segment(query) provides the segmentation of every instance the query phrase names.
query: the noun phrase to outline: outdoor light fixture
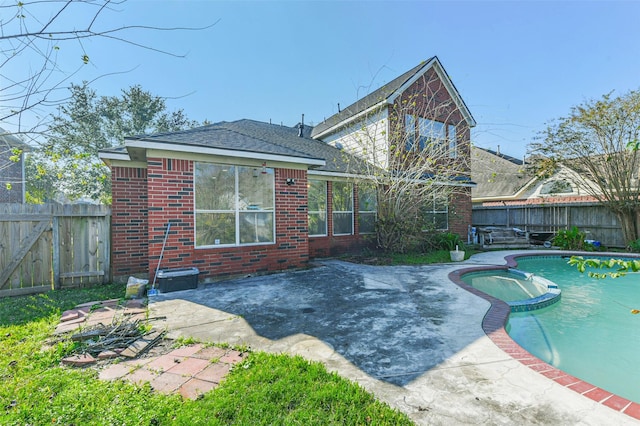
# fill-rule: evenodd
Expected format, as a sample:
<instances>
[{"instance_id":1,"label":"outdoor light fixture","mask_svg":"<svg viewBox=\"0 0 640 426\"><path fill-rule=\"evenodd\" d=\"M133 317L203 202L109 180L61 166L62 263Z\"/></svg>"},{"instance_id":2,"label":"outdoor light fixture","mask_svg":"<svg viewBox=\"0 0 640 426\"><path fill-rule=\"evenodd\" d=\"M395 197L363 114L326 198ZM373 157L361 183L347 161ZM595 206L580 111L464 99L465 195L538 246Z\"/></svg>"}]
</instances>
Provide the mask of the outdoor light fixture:
<instances>
[{"instance_id":1,"label":"outdoor light fixture","mask_svg":"<svg viewBox=\"0 0 640 426\"><path fill-rule=\"evenodd\" d=\"M295 179L293 178L287 178L286 180L286 184L290 186L295 184Z\"/></svg>"},{"instance_id":2,"label":"outdoor light fixture","mask_svg":"<svg viewBox=\"0 0 640 426\"><path fill-rule=\"evenodd\" d=\"M262 167L262 174L267 174L266 166L266 162L263 162Z\"/></svg>"}]
</instances>

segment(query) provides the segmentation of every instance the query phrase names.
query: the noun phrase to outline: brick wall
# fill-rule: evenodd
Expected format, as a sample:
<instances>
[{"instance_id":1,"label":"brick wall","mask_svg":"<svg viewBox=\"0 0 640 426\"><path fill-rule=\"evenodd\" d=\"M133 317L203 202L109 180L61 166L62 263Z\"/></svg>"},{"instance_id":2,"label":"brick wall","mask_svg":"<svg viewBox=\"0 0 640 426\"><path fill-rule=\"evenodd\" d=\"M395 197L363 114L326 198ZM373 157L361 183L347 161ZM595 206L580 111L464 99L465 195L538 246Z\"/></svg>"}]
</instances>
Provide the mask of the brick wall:
<instances>
[{"instance_id":1,"label":"brick wall","mask_svg":"<svg viewBox=\"0 0 640 426\"><path fill-rule=\"evenodd\" d=\"M161 158L147 158L148 182L148 238L149 278L152 282L159 260L161 268L191 267L194 260L194 198L193 179L194 173L192 161ZM169 223L171 224L162 259L160 257L166 233Z\"/></svg>"},{"instance_id":2,"label":"brick wall","mask_svg":"<svg viewBox=\"0 0 640 426\"><path fill-rule=\"evenodd\" d=\"M457 107L442 81L434 69L430 69L407 89L396 101L394 105L389 107L390 121L403 123L405 114L417 115L456 126L458 159L443 159L437 163L446 165L448 161L457 163L455 167L457 171L463 171L470 175L470 129L461 112ZM404 124L399 128L404 129Z\"/></svg>"},{"instance_id":3,"label":"brick wall","mask_svg":"<svg viewBox=\"0 0 640 426\"><path fill-rule=\"evenodd\" d=\"M462 188L453 194L452 195L449 210L449 230L450 232L459 234L463 241L467 241L468 228L472 222L471 188Z\"/></svg>"},{"instance_id":4,"label":"brick wall","mask_svg":"<svg viewBox=\"0 0 640 426\"><path fill-rule=\"evenodd\" d=\"M149 158L148 162L149 204L149 233L148 237L150 270L149 275L152 281L160 255L167 225L171 221L171 227L160 268L197 267L200 271L200 281L211 281L229 277L303 267L307 265L309 257L307 213L307 188L306 171L302 170L276 169L274 174L276 201L276 243L263 245L213 248L195 248L194 237L194 165L192 161ZM294 184L286 185L287 178L296 180Z\"/></svg>"},{"instance_id":5,"label":"brick wall","mask_svg":"<svg viewBox=\"0 0 640 426\"><path fill-rule=\"evenodd\" d=\"M111 175L112 185L112 275L116 281L126 280L131 275L144 273L148 272L147 194L147 170L139 168L113 167Z\"/></svg>"}]
</instances>

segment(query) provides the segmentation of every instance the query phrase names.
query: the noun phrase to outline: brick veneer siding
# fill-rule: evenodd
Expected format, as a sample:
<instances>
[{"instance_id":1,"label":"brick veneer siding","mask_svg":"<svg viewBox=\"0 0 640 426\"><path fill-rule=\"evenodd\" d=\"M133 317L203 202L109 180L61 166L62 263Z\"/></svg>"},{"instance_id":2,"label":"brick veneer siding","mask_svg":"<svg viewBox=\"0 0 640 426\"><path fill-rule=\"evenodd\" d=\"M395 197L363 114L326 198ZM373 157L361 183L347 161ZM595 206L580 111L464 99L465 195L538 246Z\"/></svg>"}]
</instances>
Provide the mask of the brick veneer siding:
<instances>
[{"instance_id":1,"label":"brick veneer siding","mask_svg":"<svg viewBox=\"0 0 640 426\"><path fill-rule=\"evenodd\" d=\"M197 267L200 271L200 281L212 281L228 277L303 267L307 265L309 257L307 213L307 187L306 170L275 169L274 176L275 184L276 244L212 248L195 248L194 238L194 161L151 158L148 162L149 224L148 240L150 269L149 276L152 281L161 251L167 224L171 221L171 227L160 268ZM287 177L296 180L293 185L286 185Z\"/></svg>"},{"instance_id":2,"label":"brick veneer siding","mask_svg":"<svg viewBox=\"0 0 640 426\"><path fill-rule=\"evenodd\" d=\"M463 241L467 241L468 228L472 222L472 213L471 188L463 188L453 194L452 193L449 209L449 231L460 235Z\"/></svg>"},{"instance_id":3,"label":"brick veneer siding","mask_svg":"<svg viewBox=\"0 0 640 426\"><path fill-rule=\"evenodd\" d=\"M435 70L431 69L409 87L402 94L388 110L392 129L404 129L404 124L397 128L398 123L404 123L404 116L406 114L416 115L435 120L448 124L456 125L457 151L457 159L440 160L439 163L447 164L445 162L457 163L454 168L470 177L470 157L471 153L470 138L470 130L469 126ZM404 144L399 144L400 149L404 149Z\"/></svg>"},{"instance_id":4,"label":"brick veneer siding","mask_svg":"<svg viewBox=\"0 0 640 426\"><path fill-rule=\"evenodd\" d=\"M112 188L112 217L111 221L112 231L112 275L116 281L126 280L128 276L145 273L145 275L148 270L147 196L147 170L142 168L113 167L111 172Z\"/></svg>"}]
</instances>

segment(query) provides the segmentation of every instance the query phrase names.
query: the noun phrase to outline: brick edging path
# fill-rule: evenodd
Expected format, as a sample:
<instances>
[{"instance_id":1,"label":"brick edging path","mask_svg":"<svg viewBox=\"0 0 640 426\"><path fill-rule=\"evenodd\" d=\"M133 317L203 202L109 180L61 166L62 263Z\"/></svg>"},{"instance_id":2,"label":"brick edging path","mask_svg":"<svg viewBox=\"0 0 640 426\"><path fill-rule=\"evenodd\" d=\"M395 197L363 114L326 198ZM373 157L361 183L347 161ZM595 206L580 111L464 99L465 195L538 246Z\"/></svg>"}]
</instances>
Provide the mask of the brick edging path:
<instances>
[{"instance_id":1,"label":"brick edging path","mask_svg":"<svg viewBox=\"0 0 640 426\"><path fill-rule=\"evenodd\" d=\"M136 384L148 382L155 391L166 394L177 393L188 399L194 399L218 386L234 365L243 359L245 353L234 349L209 346L198 343L172 349L170 339L161 339L158 345L143 355L128 359L113 351L104 351L111 353L98 355L97 359L89 354L76 354L62 359L62 364L78 367L90 366L99 370L99 379L104 380L126 380ZM77 306L73 309L63 313L54 334L60 336L101 324L105 325L112 324L120 318L127 318L133 321L146 319L147 311L144 301L133 299L120 304L118 299L89 302ZM116 358L125 360L117 363L111 362Z\"/></svg>"}]
</instances>

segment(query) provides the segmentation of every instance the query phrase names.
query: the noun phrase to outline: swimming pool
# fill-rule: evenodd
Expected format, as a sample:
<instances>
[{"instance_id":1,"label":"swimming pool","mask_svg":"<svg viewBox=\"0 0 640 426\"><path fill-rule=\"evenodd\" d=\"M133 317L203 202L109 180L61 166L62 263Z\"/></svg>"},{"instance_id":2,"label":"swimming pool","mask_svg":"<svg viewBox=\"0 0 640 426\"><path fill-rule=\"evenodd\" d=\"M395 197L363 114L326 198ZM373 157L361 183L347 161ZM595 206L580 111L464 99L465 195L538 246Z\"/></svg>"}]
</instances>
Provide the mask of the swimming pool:
<instances>
[{"instance_id":1,"label":"swimming pool","mask_svg":"<svg viewBox=\"0 0 640 426\"><path fill-rule=\"evenodd\" d=\"M464 282L483 292L507 302L523 300L538 297L546 293L547 288L538 284L523 274L519 274L506 270L497 270L495 271L488 271L465 274L463 277Z\"/></svg>"},{"instance_id":2,"label":"swimming pool","mask_svg":"<svg viewBox=\"0 0 640 426\"><path fill-rule=\"evenodd\" d=\"M539 309L560 301L561 291L556 284L540 276L514 269L504 270L500 269L486 271L465 273L461 278L464 283L498 299L505 301L510 307L511 312L521 312Z\"/></svg>"},{"instance_id":3,"label":"swimming pool","mask_svg":"<svg viewBox=\"0 0 640 426\"><path fill-rule=\"evenodd\" d=\"M512 339L532 354L546 362L572 375L625 398L640 403L640 367L640 316L631 314L631 309L640 308L640 283L637 275L631 274L621 278L598 280L579 273L561 257L533 256L517 258L518 269L536 274L555 282L562 289L562 301L545 308L527 312L511 313L506 328Z\"/></svg>"}]
</instances>

